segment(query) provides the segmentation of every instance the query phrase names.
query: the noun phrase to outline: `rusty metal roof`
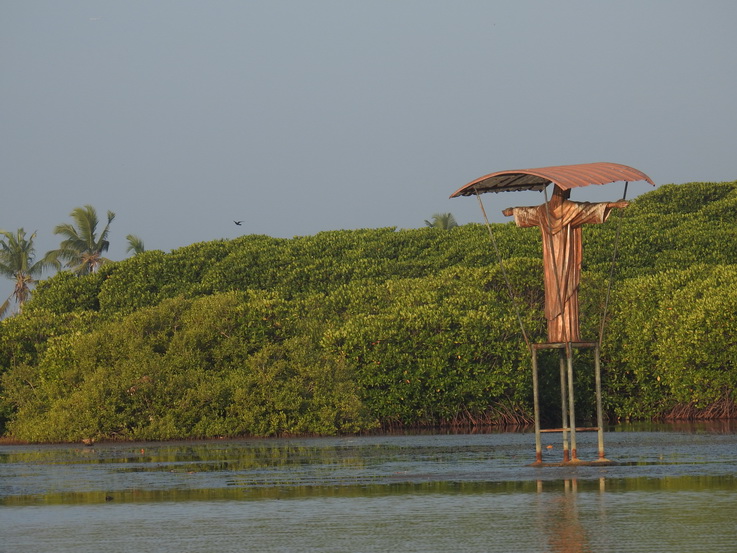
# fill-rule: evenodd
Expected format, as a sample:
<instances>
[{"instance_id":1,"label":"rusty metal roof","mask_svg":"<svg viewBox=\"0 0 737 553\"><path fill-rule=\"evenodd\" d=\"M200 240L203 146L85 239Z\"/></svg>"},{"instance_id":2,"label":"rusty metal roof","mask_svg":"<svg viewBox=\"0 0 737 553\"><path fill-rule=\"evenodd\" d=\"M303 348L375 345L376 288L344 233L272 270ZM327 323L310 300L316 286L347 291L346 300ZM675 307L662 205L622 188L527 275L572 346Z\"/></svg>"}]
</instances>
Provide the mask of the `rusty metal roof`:
<instances>
[{"instance_id":1,"label":"rusty metal roof","mask_svg":"<svg viewBox=\"0 0 737 553\"><path fill-rule=\"evenodd\" d=\"M647 175L631 167L620 164L604 162L582 164L555 166L532 169L501 171L489 174L470 182L453 193L450 197L467 196L478 193L529 190L543 190L548 184L553 183L565 190L594 184L599 185L620 181L633 182L643 180L653 185L655 184Z\"/></svg>"}]
</instances>

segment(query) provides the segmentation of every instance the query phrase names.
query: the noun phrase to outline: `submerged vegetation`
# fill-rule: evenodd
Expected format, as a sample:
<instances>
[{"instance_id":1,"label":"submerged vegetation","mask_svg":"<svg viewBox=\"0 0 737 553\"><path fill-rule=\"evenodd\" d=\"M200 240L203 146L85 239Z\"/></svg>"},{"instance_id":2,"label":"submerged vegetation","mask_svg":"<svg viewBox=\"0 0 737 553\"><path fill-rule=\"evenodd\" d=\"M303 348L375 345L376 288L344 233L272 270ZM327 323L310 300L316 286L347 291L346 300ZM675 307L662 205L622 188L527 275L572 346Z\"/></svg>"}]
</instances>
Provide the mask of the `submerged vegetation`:
<instances>
[{"instance_id":1,"label":"submerged vegetation","mask_svg":"<svg viewBox=\"0 0 737 553\"><path fill-rule=\"evenodd\" d=\"M539 233L509 224L494 225L494 235L515 295L512 301L485 228L479 225L323 232L313 236L281 239L255 235L191 245L168 253L149 249L121 262L109 262L80 277L66 271L40 282L21 313L0 323L0 424L6 434L25 441L58 441L88 439L162 439L218 436L352 433L379 427L419 425L511 424L531 420L530 357L522 337L520 321L534 341L544 340L542 273ZM618 263L607 311L602 358L605 406L609 419L735 417L737 345L737 182L667 185L642 196L606 224L585 227L581 301L583 337L597 338L606 294L615 236L619 235ZM542 371L544 414L554 420L558 408L557 370ZM577 364L577 378L583 390L593 388L589 359L583 353ZM576 410L584 416L592 412L592 392L582 392ZM541 361L557 367L554 358Z\"/></svg>"}]
</instances>

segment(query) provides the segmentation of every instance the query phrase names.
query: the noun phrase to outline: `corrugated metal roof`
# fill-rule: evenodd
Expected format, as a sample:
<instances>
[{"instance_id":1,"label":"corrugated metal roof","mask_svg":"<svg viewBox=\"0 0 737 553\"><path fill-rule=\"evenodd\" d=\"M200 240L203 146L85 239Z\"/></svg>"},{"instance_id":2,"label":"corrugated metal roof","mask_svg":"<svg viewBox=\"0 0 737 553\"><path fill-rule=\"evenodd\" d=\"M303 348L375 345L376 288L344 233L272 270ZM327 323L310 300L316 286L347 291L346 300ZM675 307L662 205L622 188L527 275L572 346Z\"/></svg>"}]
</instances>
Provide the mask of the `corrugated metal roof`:
<instances>
[{"instance_id":1,"label":"corrugated metal roof","mask_svg":"<svg viewBox=\"0 0 737 553\"><path fill-rule=\"evenodd\" d=\"M620 164L604 162L582 164L555 166L532 169L501 171L486 175L467 184L456 191L450 197L466 196L473 195L477 193L528 190L541 190L552 182L565 190L594 184L599 185L620 181L633 182L643 180L653 185L655 184L647 175L631 167Z\"/></svg>"}]
</instances>

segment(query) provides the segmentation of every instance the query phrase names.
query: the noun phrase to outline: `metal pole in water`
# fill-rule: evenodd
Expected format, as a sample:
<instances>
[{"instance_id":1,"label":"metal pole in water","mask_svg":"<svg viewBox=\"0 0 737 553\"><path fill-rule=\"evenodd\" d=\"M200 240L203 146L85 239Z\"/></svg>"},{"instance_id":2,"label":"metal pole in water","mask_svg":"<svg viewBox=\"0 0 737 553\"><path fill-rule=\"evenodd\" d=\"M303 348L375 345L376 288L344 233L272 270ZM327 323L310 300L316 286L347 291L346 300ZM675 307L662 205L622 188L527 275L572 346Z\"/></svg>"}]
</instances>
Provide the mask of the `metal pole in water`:
<instances>
[{"instance_id":1,"label":"metal pole in water","mask_svg":"<svg viewBox=\"0 0 737 553\"><path fill-rule=\"evenodd\" d=\"M538 375L537 352L536 348L534 346L531 348L532 356L533 387L534 419L535 436L536 458L536 463L542 463L542 452L540 428L539 390Z\"/></svg>"},{"instance_id":2,"label":"metal pole in water","mask_svg":"<svg viewBox=\"0 0 737 553\"><path fill-rule=\"evenodd\" d=\"M595 376L596 398L597 417L598 437L598 457L601 461L605 460L604 443L603 418L602 407L601 375L600 358L600 348L598 342L595 347Z\"/></svg>"},{"instance_id":3,"label":"metal pole in water","mask_svg":"<svg viewBox=\"0 0 737 553\"><path fill-rule=\"evenodd\" d=\"M568 370L568 376L569 422L571 442L571 462L578 462L577 453L575 411L573 375L573 354L572 345L569 341L566 345L566 351Z\"/></svg>"},{"instance_id":4,"label":"metal pole in water","mask_svg":"<svg viewBox=\"0 0 737 553\"><path fill-rule=\"evenodd\" d=\"M563 444L563 462L565 463L570 461L570 456L568 440L568 419L567 398L566 385L567 387L566 370L566 362L564 350L559 350L560 379L561 393L561 400L562 416L561 420Z\"/></svg>"}]
</instances>

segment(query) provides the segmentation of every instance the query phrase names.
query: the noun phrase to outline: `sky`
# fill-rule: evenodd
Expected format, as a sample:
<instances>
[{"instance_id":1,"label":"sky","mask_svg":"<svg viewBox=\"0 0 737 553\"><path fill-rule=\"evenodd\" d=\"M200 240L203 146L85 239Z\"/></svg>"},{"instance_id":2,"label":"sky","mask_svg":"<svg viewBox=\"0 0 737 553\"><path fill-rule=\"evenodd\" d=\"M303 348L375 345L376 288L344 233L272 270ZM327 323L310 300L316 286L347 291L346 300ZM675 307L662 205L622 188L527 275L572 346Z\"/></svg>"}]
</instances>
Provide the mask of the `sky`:
<instances>
[{"instance_id":1,"label":"sky","mask_svg":"<svg viewBox=\"0 0 737 553\"><path fill-rule=\"evenodd\" d=\"M37 231L37 255L58 247L61 238L52 232L76 206L93 205L103 221L107 210L114 211L108 256L115 261L127 257L125 236L132 233L143 239L147 249L171 250L197 242L257 233L286 238L332 230L382 227L419 228L435 213L452 213L460 224L483 221L475 198L448 198L465 183L495 171L601 161L628 164L648 174L657 184L737 180L737 3L733 0L555 0L480 1L460 0L239 0L125 0L0 0L0 229ZM541 203L539 192L487 194L483 199L493 222L501 222L503 207ZM572 199L611 201L622 196L622 183L574 191ZM652 189L648 184L630 184L629 198Z\"/></svg>"}]
</instances>

